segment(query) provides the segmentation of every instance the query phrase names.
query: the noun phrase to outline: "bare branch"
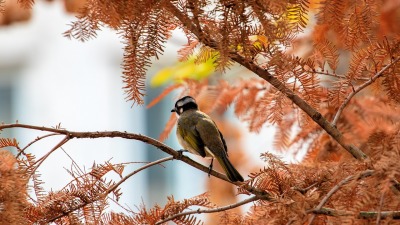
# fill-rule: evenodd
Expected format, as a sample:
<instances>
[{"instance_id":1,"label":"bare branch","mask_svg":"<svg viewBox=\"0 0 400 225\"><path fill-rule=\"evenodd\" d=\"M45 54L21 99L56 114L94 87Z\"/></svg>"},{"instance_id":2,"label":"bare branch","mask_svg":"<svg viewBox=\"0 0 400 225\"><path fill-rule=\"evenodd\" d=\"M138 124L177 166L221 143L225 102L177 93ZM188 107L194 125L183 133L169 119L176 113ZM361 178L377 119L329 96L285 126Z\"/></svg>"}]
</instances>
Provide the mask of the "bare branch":
<instances>
[{"instance_id":1,"label":"bare branch","mask_svg":"<svg viewBox=\"0 0 400 225\"><path fill-rule=\"evenodd\" d=\"M220 212L232 209L251 202L255 201L259 199L260 198L256 196L252 196L254 197L251 197L242 201L229 205L223 207L219 207L210 209L203 209L203 210L199 208L196 210L179 213L160 221L154 224L157 225L162 224L169 221L179 217L189 215L194 214L211 213Z\"/></svg>"},{"instance_id":2,"label":"bare branch","mask_svg":"<svg viewBox=\"0 0 400 225\"><path fill-rule=\"evenodd\" d=\"M175 159L182 161L191 166L204 172L208 174L210 172L211 175L227 182L231 183L244 189L257 196L261 199L268 200L273 200L269 193L251 186L242 182L231 182L227 177L227 176L214 170L209 171L209 167L204 166L198 162L194 161L188 157L183 155L161 142L157 140L150 137L144 135L125 132L115 131L107 131L99 132L101 131L89 132L78 132L70 131L63 129L52 128L22 124L0 124L0 130L4 129L13 128L22 128L43 131L67 135L68 139L79 138L88 138L92 139L97 138L112 138L117 137L127 139L132 139L140 141L151 145L170 155Z\"/></svg>"},{"instance_id":3,"label":"bare branch","mask_svg":"<svg viewBox=\"0 0 400 225\"><path fill-rule=\"evenodd\" d=\"M385 71L395 64L400 60L400 57L398 57L390 63L384 67L377 73L366 82L358 87L359 88L353 89L353 90L346 98L342 104L339 108L332 122L332 125L336 125L344 109L350 101L352 98L354 96L359 92L370 85L383 75Z\"/></svg>"},{"instance_id":4,"label":"bare branch","mask_svg":"<svg viewBox=\"0 0 400 225\"><path fill-rule=\"evenodd\" d=\"M381 219L385 219L389 218L391 219L400 220L400 211L391 211L373 212L361 211L358 216L358 218L363 219L368 219L378 217L378 213L379 214Z\"/></svg>"},{"instance_id":5,"label":"bare branch","mask_svg":"<svg viewBox=\"0 0 400 225\"><path fill-rule=\"evenodd\" d=\"M350 216L355 214L352 212L342 210L338 210L324 207L325 208L318 209L320 210L314 209L306 211L306 213L312 213L316 215L320 215L333 216L337 217L340 216Z\"/></svg>"},{"instance_id":6,"label":"bare branch","mask_svg":"<svg viewBox=\"0 0 400 225\"><path fill-rule=\"evenodd\" d=\"M400 220L400 211L383 211L379 212L367 211L361 211L360 213L359 211L357 218L362 219L370 219L377 218L379 213L381 219L389 219ZM312 209L313 210L308 210L307 213L312 213L317 215L336 216L334 217L341 216L348 216L357 215L353 212L346 211L342 210L338 210L329 208L321 208L320 210Z\"/></svg>"}]
</instances>

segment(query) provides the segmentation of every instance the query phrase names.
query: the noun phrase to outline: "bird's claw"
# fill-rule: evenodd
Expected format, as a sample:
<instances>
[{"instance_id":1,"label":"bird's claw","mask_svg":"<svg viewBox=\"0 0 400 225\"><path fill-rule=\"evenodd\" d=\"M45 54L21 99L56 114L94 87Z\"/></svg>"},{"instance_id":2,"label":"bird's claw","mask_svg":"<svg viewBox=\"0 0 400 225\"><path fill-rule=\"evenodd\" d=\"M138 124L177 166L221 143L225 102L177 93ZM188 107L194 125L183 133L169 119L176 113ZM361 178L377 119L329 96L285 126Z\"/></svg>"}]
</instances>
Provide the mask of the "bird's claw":
<instances>
[{"instance_id":1,"label":"bird's claw","mask_svg":"<svg viewBox=\"0 0 400 225\"><path fill-rule=\"evenodd\" d=\"M188 152L188 150L184 149L179 150L177 151L178 155L176 158L176 159L180 160L182 158L183 154L183 152Z\"/></svg>"}]
</instances>

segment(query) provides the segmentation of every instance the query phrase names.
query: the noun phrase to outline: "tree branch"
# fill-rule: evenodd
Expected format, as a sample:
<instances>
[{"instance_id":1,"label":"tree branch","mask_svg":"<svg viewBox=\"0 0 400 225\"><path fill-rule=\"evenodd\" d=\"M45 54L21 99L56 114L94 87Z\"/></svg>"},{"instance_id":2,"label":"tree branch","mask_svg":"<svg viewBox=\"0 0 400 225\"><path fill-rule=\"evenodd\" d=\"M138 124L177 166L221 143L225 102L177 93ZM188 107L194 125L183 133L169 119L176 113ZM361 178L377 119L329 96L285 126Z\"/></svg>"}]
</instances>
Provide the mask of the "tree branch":
<instances>
[{"instance_id":1,"label":"tree branch","mask_svg":"<svg viewBox=\"0 0 400 225\"><path fill-rule=\"evenodd\" d=\"M255 201L259 199L257 196L252 196L254 197L251 197L242 201L229 205L223 207L219 207L210 209L203 209L203 210L199 208L196 210L179 213L160 221L154 224L157 225L162 224L169 221L174 219L178 217L194 214L208 213L212 213L224 211L232 209L251 202Z\"/></svg>"},{"instance_id":2,"label":"tree branch","mask_svg":"<svg viewBox=\"0 0 400 225\"><path fill-rule=\"evenodd\" d=\"M175 159L182 161L191 166L204 172L208 174L209 172L209 168L197 162L186 156L182 155L178 152L161 142L157 140L150 137L144 135L125 132L115 131L107 131L99 132L101 131L89 132L76 132L63 129L52 128L22 124L0 124L0 130L11 128L21 128L44 131L49 132L60 134L64 134L68 139L79 138L77 139L86 138L111 138L118 137L120 138L137 140L151 145L170 155ZM273 200L273 199L268 192L258 189L242 182L231 182L227 177L227 176L212 169L210 172L211 175L227 182L231 183L244 189L257 196L261 199L268 200Z\"/></svg>"},{"instance_id":3,"label":"tree branch","mask_svg":"<svg viewBox=\"0 0 400 225\"><path fill-rule=\"evenodd\" d=\"M353 92L352 92L347 96L342 104L339 108L332 122L332 125L336 125L344 109L350 101L352 98L354 96L359 92L370 85L383 75L385 71L395 64L400 60L400 57L398 57L390 63L384 67L377 73L366 82L358 87L357 89L353 89Z\"/></svg>"},{"instance_id":4,"label":"tree branch","mask_svg":"<svg viewBox=\"0 0 400 225\"><path fill-rule=\"evenodd\" d=\"M231 59L236 62L253 72L257 75L263 79L268 82L282 93L301 109L309 116L331 136L344 148L357 159L361 160L367 158L366 154L359 149L355 146L351 144L347 144L339 130L333 125L315 109L300 97L294 93L291 89L287 88L284 84L266 70L258 66L257 65L241 56L236 52L231 52ZM215 49L218 48L214 40L210 40L209 36L203 34L201 30L196 27L191 21L189 17L174 6L171 2L166 1L167 8L173 15L179 19L181 23L197 37L203 44Z\"/></svg>"},{"instance_id":5,"label":"tree branch","mask_svg":"<svg viewBox=\"0 0 400 225\"><path fill-rule=\"evenodd\" d=\"M377 212L361 211L358 216L358 218L363 219L369 219L378 217L379 213L381 219L385 219L392 218L390 219L400 220L400 211L387 211Z\"/></svg>"},{"instance_id":6,"label":"tree branch","mask_svg":"<svg viewBox=\"0 0 400 225\"><path fill-rule=\"evenodd\" d=\"M377 218L379 213L381 219L391 219L400 220L400 211L383 211L379 212L367 211L363 211L359 212L357 218L362 219L370 219ZM319 215L334 216L348 216L357 215L353 212L328 208L322 208L319 210L314 209L306 211L307 213L311 213Z\"/></svg>"},{"instance_id":7,"label":"tree branch","mask_svg":"<svg viewBox=\"0 0 400 225\"><path fill-rule=\"evenodd\" d=\"M324 208L318 209L318 210L314 208L315 209L307 210L306 213L312 213L318 215L335 216L333 217L344 216L349 216L354 215L354 213L349 211L339 210L328 208L322 207Z\"/></svg>"}]
</instances>

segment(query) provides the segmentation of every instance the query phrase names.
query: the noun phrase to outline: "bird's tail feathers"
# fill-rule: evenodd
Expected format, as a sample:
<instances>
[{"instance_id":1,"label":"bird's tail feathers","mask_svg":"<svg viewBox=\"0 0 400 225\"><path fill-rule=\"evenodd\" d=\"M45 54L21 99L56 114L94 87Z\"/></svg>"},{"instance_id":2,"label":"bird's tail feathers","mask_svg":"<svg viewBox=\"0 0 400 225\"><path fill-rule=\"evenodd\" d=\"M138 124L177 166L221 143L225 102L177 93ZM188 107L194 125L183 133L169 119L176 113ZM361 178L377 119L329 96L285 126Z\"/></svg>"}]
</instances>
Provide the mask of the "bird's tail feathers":
<instances>
[{"instance_id":1,"label":"bird's tail feathers","mask_svg":"<svg viewBox=\"0 0 400 225\"><path fill-rule=\"evenodd\" d=\"M240 174L234 167L227 157L228 156L223 156L225 157L218 157L217 159L220 164L225 172L228 178L233 182L240 181L244 181L243 177Z\"/></svg>"}]
</instances>

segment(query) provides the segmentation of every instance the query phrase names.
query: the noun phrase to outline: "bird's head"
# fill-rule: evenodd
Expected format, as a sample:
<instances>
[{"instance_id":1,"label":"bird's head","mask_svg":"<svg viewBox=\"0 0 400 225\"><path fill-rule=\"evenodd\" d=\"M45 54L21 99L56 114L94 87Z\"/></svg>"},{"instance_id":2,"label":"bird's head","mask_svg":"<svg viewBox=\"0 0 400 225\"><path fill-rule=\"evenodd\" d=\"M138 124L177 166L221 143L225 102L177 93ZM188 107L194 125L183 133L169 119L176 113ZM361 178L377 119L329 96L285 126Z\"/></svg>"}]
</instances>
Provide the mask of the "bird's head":
<instances>
[{"instance_id":1,"label":"bird's head","mask_svg":"<svg viewBox=\"0 0 400 225\"><path fill-rule=\"evenodd\" d=\"M197 110L198 108L198 106L194 98L190 96L186 96L176 101L175 106L171 111L171 112L175 112L179 115L180 115L185 111L190 109L194 109Z\"/></svg>"}]
</instances>

